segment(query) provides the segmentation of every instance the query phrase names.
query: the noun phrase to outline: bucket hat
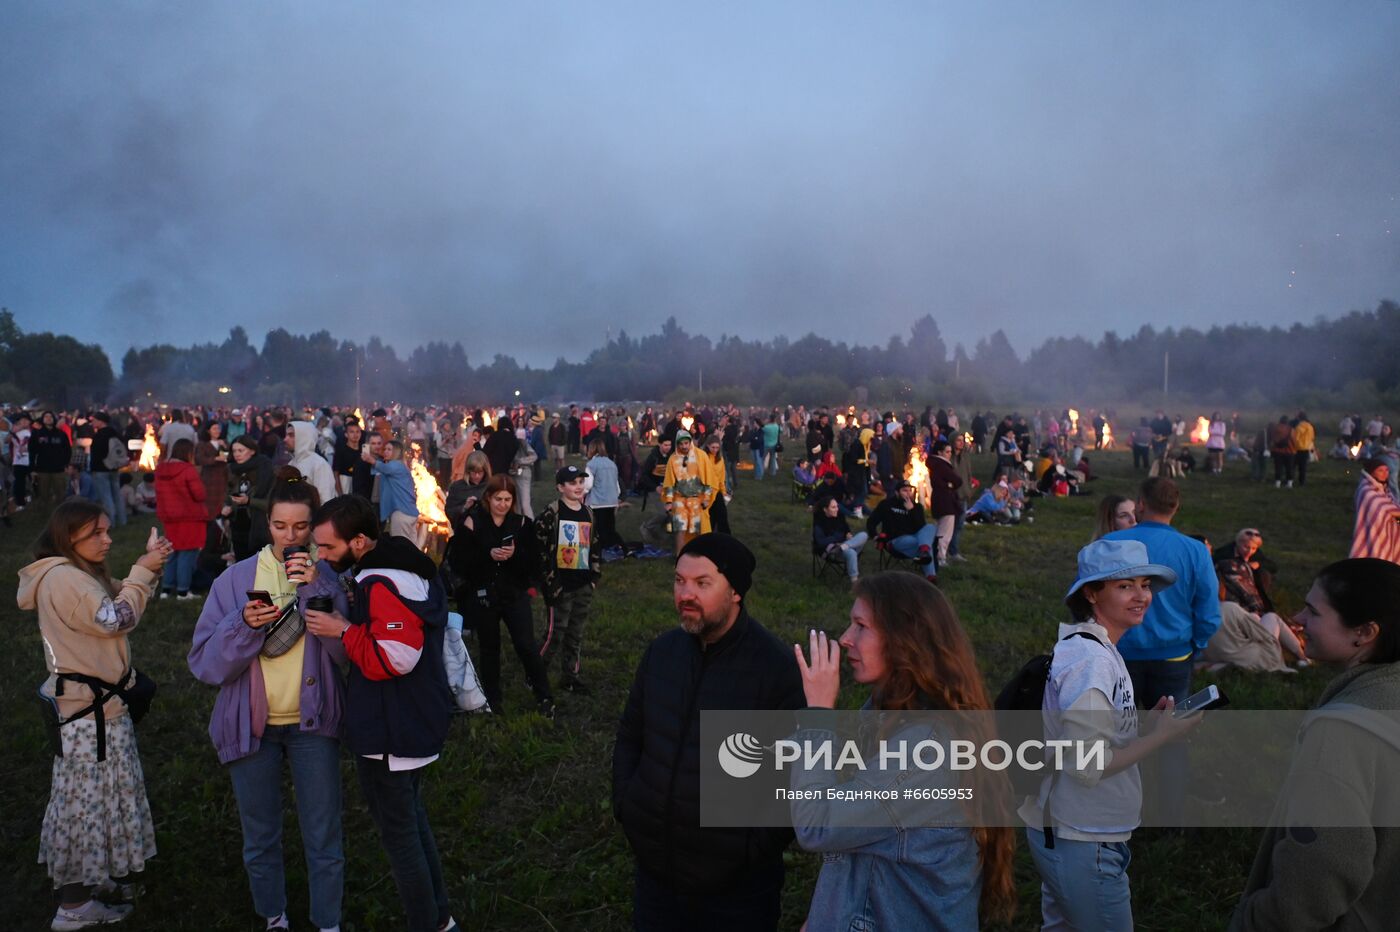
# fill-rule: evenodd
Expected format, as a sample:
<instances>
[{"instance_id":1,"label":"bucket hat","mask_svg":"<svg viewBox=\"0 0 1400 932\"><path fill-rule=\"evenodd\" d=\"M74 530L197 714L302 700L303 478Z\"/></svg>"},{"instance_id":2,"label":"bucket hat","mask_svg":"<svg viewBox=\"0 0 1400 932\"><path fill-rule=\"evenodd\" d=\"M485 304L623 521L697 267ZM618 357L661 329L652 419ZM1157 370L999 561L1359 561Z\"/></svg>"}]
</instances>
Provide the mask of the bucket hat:
<instances>
[{"instance_id":1,"label":"bucket hat","mask_svg":"<svg viewBox=\"0 0 1400 932\"><path fill-rule=\"evenodd\" d=\"M1078 556L1078 576L1063 599L1068 602L1088 583L1110 580L1152 577L1151 587L1154 594L1177 580L1175 571L1164 565L1151 563L1146 546L1138 540L1101 538L1082 548Z\"/></svg>"}]
</instances>

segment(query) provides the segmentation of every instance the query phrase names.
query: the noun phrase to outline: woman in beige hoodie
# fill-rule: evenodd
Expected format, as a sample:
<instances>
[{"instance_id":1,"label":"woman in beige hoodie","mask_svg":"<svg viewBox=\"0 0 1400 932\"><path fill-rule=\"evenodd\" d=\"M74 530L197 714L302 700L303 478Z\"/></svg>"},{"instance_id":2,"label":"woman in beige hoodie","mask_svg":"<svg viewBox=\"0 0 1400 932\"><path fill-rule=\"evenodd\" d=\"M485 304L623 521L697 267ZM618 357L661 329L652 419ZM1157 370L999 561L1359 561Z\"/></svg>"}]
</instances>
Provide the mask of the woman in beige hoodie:
<instances>
[{"instance_id":1,"label":"woman in beige hoodie","mask_svg":"<svg viewBox=\"0 0 1400 932\"><path fill-rule=\"evenodd\" d=\"M109 906L93 898L94 887L130 899L135 886L125 879L144 868L146 859L155 854L154 831L127 700L136 681L126 637L138 622L172 546L153 530L145 552L120 584L111 578L104 562L112 543L109 520L99 504L69 500L54 510L35 550L36 561L21 569L17 601L20 609L37 612L49 677L41 691L55 701L63 754L53 761L50 797L41 832L40 855L61 895L52 930L78 929L123 919L131 905ZM104 698L98 715L94 686Z\"/></svg>"}]
</instances>

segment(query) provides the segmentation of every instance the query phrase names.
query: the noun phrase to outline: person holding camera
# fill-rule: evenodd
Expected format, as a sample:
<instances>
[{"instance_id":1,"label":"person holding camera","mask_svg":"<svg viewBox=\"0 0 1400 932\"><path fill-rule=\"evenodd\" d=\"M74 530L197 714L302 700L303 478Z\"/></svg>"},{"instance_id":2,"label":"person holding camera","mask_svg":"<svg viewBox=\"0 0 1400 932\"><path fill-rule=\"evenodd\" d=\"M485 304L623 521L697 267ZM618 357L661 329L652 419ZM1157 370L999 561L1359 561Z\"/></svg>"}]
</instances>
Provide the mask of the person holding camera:
<instances>
[{"instance_id":1,"label":"person holding camera","mask_svg":"<svg viewBox=\"0 0 1400 932\"><path fill-rule=\"evenodd\" d=\"M21 610L36 611L49 675L40 692L47 702L51 726L57 730L50 796L42 824L39 855L61 896L51 929L65 930L121 921L130 913L137 886L132 879L156 853L154 828L133 726L148 706L156 685L133 670L128 636L138 623L173 547L152 529L145 551L122 582L112 580L105 561L112 544L110 518L99 503L77 500L62 503L52 512L35 548L35 560L20 571L17 604ZM94 897L94 892L121 901L111 906Z\"/></svg>"},{"instance_id":2,"label":"person holding camera","mask_svg":"<svg viewBox=\"0 0 1400 932\"><path fill-rule=\"evenodd\" d=\"M501 642L500 627L503 622L537 700L539 711L547 717L553 717L554 704L545 665L535 640L529 590L537 568L534 522L517 512L516 481L506 474L494 474L487 482L480 500L467 511L450 544L446 559L462 581L459 609L466 623L476 630L480 644L482 685L492 711L500 713L504 707L501 683Z\"/></svg>"},{"instance_id":3,"label":"person holding camera","mask_svg":"<svg viewBox=\"0 0 1400 932\"><path fill-rule=\"evenodd\" d=\"M220 689L208 730L221 764L227 764L244 834L243 856L256 912L266 920L268 929L288 929L282 842L282 777L284 760L292 775L299 824L308 867L311 922L324 931L338 929L341 916L344 858L341 823L340 734L344 696L337 665L347 660L343 642L334 636L307 636L304 614L311 611L347 613L346 599L329 564L316 560L309 549L312 516L320 503L318 490L286 466L267 498L270 543L250 557L236 563L214 581L196 626L187 662L196 679Z\"/></svg>"}]
</instances>

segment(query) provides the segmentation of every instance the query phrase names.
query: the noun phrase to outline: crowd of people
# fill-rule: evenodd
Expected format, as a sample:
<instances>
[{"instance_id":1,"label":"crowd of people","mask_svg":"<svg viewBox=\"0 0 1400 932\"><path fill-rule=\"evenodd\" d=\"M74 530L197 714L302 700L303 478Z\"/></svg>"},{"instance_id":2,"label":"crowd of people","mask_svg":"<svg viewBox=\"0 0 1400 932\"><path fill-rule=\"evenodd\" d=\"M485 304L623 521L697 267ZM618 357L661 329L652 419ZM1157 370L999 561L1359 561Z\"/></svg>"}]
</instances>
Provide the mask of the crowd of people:
<instances>
[{"instance_id":1,"label":"crowd of people","mask_svg":"<svg viewBox=\"0 0 1400 932\"><path fill-rule=\"evenodd\" d=\"M56 758L39 851L60 897L52 929L79 929L128 917L156 840L134 731L154 688L133 666L128 641L152 598L203 599L187 660L194 678L218 689L208 733L233 787L253 908L270 929L290 929L282 845L284 769L292 775L313 926L338 930L345 890L340 751L349 749L410 930L456 929L422 784L444 747L455 702L444 654L452 620L473 633L485 711L504 714L500 628L504 626L540 715L554 717L557 690L586 695L585 634L607 561L672 554L676 627L656 637L640 661L620 720L613 755L613 811L636 857L632 920L636 929L775 929L789 843L824 855L805 928L972 928L1013 914L1015 833L1004 827L932 828L916 823L842 830L794 814L794 829L701 826L699 716L703 709L822 710L839 706L841 654L873 711L991 710L972 642L938 583L940 569L962 560L958 539L967 522L1021 523L1039 496L1086 494L1092 450L1112 443L1109 417L974 416L966 432L953 409L915 413L683 406L670 411L519 406L494 410L377 408L366 417L342 408L172 411L160 425L139 416L12 416L4 435L12 506L46 509L45 530L20 578L19 607L39 615ZM1218 549L1175 528L1182 489L1167 473L1149 475L1133 497L1103 495L1046 672L1042 705L1048 724L1070 710L1104 713L1112 756L1104 767L1047 778L1019 804L1047 929L1132 929L1129 841L1145 806L1180 825L1189 762L1181 739L1203 719L1139 713L1172 711L1202 666L1286 671L1321 662L1343 668L1321 704L1391 710L1400 694L1400 514L1380 424L1358 488L1352 555L1321 570L1299 615L1284 620L1271 603L1275 566L1257 528L1243 528ZM1267 832L1231 928L1382 928L1395 907L1387 880L1400 865L1400 839L1387 830L1315 829L1316 845L1284 830ZM788 443L811 472L792 478L811 510L813 555L839 563L852 583L849 627L838 639L814 630L807 644L785 645L747 611L757 558L729 529L728 507L744 482L774 479ZM161 527L123 581L106 563L114 528L153 508ZM1325 763L1326 728L1303 735L1288 784L1310 786ZM436 473L446 525L440 561L430 557L435 516L421 513L417 468ZM860 575L860 554L869 541L920 570ZM615 513L656 496L658 507L641 522L642 542L623 540ZM149 424L158 439L159 465L131 467ZM1144 788L1137 765L1157 755L1164 778ZM1288 427L1292 462L1303 455L1303 414ZM530 486L553 469L553 499L533 502ZM996 454L985 482L972 474L973 450ZM1379 747L1373 765L1393 767L1400 750ZM1361 808L1379 786L1347 785ZM813 735L830 727L819 715L798 720ZM978 770L975 789L994 793L994 777ZM546 610L541 634L532 607L537 595Z\"/></svg>"}]
</instances>

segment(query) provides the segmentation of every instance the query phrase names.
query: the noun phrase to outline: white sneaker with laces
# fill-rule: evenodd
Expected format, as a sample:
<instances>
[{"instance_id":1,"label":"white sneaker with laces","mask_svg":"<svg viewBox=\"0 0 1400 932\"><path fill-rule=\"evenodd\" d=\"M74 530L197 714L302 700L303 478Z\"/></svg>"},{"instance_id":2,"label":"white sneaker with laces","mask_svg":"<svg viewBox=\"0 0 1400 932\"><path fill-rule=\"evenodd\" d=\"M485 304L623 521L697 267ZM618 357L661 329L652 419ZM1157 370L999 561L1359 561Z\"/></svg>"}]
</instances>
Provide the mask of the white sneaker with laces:
<instances>
[{"instance_id":1,"label":"white sneaker with laces","mask_svg":"<svg viewBox=\"0 0 1400 932\"><path fill-rule=\"evenodd\" d=\"M90 900L72 910L59 906L50 927L55 932L64 932L83 929L95 926L120 922L129 916L133 909L130 905L109 906L91 898Z\"/></svg>"}]
</instances>

